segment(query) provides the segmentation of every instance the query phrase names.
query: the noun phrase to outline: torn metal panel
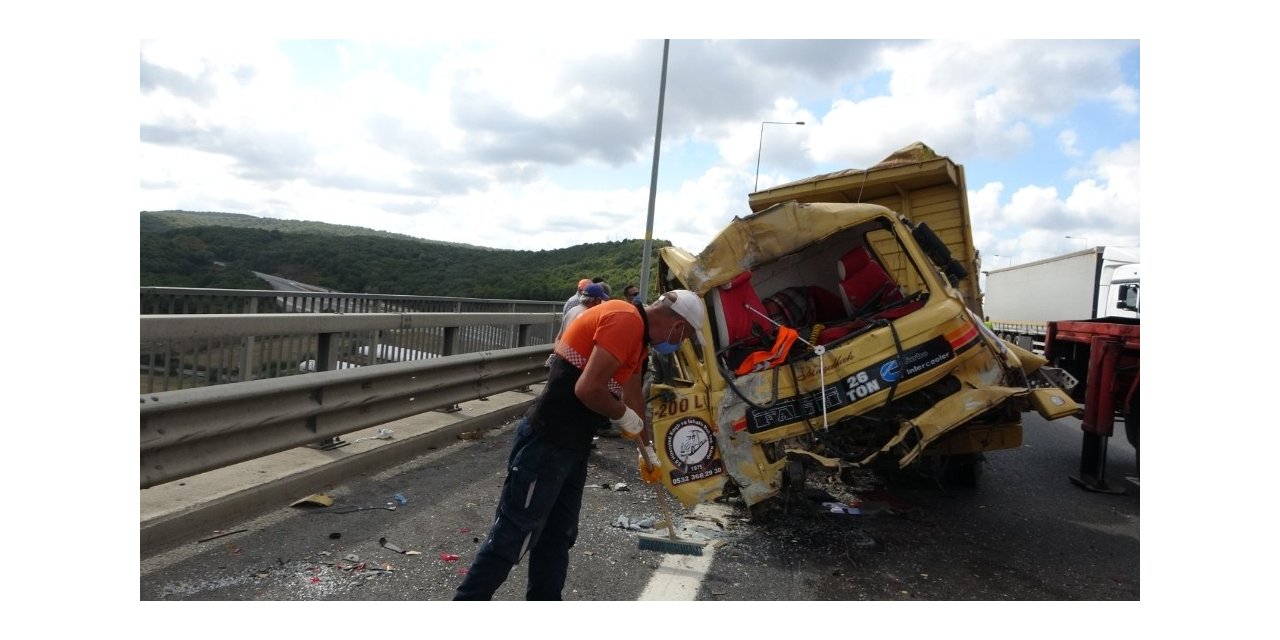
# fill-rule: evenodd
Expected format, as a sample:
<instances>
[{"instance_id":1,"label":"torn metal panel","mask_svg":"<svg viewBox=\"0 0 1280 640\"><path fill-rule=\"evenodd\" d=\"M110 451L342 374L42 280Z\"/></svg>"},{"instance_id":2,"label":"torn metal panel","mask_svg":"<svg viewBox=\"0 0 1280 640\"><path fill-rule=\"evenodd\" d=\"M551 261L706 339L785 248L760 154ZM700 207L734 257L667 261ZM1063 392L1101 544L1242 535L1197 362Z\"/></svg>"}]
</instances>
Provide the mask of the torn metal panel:
<instances>
[{"instance_id":1,"label":"torn metal panel","mask_svg":"<svg viewBox=\"0 0 1280 640\"><path fill-rule=\"evenodd\" d=\"M1055 420L1063 417L1080 414L1083 408L1077 403L1062 389L1054 388L1033 389L1030 394L1031 406L1043 417L1048 420Z\"/></svg>"},{"instance_id":2,"label":"torn metal panel","mask_svg":"<svg viewBox=\"0 0 1280 640\"><path fill-rule=\"evenodd\" d=\"M683 282L686 288L703 295L712 288L726 283L742 272L751 270L760 263L798 252L839 231L865 223L878 217L895 217L892 211L879 205L787 202L749 216L736 218L693 259L685 251L669 247L661 248L660 257L675 278Z\"/></svg>"},{"instance_id":3,"label":"torn metal panel","mask_svg":"<svg viewBox=\"0 0 1280 640\"><path fill-rule=\"evenodd\" d=\"M939 402L930 409L911 420L903 422L898 434L876 452L859 462L864 466L882 454L892 452L899 456L898 465L903 468L916 459L924 448L952 429L995 407L1009 398L1028 394L1028 390L1024 388L1000 387L990 387L979 389L966 389Z\"/></svg>"},{"instance_id":4,"label":"torn metal panel","mask_svg":"<svg viewBox=\"0 0 1280 640\"><path fill-rule=\"evenodd\" d=\"M808 458L827 468L834 470L842 469L843 463L840 459L823 456L807 450L789 448L784 451L790 456L796 456Z\"/></svg>"}]
</instances>

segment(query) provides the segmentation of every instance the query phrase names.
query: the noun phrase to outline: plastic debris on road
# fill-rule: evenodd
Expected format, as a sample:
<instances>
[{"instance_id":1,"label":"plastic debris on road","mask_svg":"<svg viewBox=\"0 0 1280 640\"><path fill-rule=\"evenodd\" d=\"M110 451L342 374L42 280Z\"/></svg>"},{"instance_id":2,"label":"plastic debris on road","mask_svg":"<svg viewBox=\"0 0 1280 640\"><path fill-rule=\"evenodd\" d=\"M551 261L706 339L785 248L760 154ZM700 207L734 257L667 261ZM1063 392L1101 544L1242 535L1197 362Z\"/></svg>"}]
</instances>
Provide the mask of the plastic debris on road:
<instances>
[{"instance_id":1,"label":"plastic debris on road","mask_svg":"<svg viewBox=\"0 0 1280 640\"><path fill-rule=\"evenodd\" d=\"M861 510L857 507L849 506L849 505L837 502L823 502L822 506L827 509L829 513L852 515L861 515Z\"/></svg>"},{"instance_id":2,"label":"plastic debris on road","mask_svg":"<svg viewBox=\"0 0 1280 640\"><path fill-rule=\"evenodd\" d=\"M333 505L333 498L326 494L316 493L293 502L290 506L294 507L309 506L328 507Z\"/></svg>"},{"instance_id":3,"label":"plastic debris on road","mask_svg":"<svg viewBox=\"0 0 1280 640\"><path fill-rule=\"evenodd\" d=\"M655 517L647 517L635 519L628 518L627 516L621 515L612 523L612 526L630 530L641 531L653 529L656 523Z\"/></svg>"},{"instance_id":4,"label":"plastic debris on road","mask_svg":"<svg viewBox=\"0 0 1280 640\"><path fill-rule=\"evenodd\" d=\"M401 505L407 504L408 500L402 493L397 493L392 496L395 501Z\"/></svg>"},{"instance_id":5,"label":"plastic debris on road","mask_svg":"<svg viewBox=\"0 0 1280 640\"><path fill-rule=\"evenodd\" d=\"M375 435L371 436L361 437L351 442L353 443L357 443L364 440L376 439L381 440L387 440L391 439L394 432L388 428L381 428Z\"/></svg>"},{"instance_id":6,"label":"plastic debris on road","mask_svg":"<svg viewBox=\"0 0 1280 640\"><path fill-rule=\"evenodd\" d=\"M439 554L440 560L446 562L452 562L460 560L460 556L456 554L444 553L443 552Z\"/></svg>"}]
</instances>

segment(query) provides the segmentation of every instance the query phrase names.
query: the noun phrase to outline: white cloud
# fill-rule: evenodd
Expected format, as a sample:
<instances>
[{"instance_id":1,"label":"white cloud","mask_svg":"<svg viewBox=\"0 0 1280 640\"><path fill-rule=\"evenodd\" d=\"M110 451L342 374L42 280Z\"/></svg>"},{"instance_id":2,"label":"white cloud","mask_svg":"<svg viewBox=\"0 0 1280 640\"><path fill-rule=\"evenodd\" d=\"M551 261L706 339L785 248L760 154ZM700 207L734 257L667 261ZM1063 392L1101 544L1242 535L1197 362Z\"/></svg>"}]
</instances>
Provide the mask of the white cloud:
<instances>
[{"instance_id":1,"label":"white cloud","mask_svg":"<svg viewBox=\"0 0 1280 640\"><path fill-rule=\"evenodd\" d=\"M1087 246L1140 246L1139 223L1140 199L1138 143L1131 141L1114 148L1097 150L1087 162L1074 171L1079 177L1064 198L1054 186L1027 185L1017 189L1003 206L998 205L1001 185L992 183L969 193L969 199L976 246L988 253L1013 257L1016 264L1081 249ZM994 263L988 261L987 266L994 269Z\"/></svg>"},{"instance_id":2,"label":"white cloud","mask_svg":"<svg viewBox=\"0 0 1280 640\"><path fill-rule=\"evenodd\" d=\"M662 42L552 40L345 42L332 50L333 69L300 68L273 43L159 41L142 44L143 81L139 112L143 138L139 174L144 209L224 210L368 226L429 238L508 248L552 248L644 234ZM1083 153L1081 124L1064 120L1083 100L1136 110L1137 93L1118 72L1117 59L1133 42L949 41L676 41L672 44L654 235L696 252L733 216L747 213L746 200L759 160L761 187L836 169L871 166L893 150L918 139L968 165L978 158L1009 158L1029 148L1040 131L1051 127L1064 154ZM1028 185L993 179L969 195L979 248L1040 230L1047 238L1072 232L1137 236L1137 144L1094 154L1069 186L1050 173ZM608 185L582 176L572 188L559 180L607 168ZM806 121L803 127L770 126L761 134L761 120Z\"/></svg>"},{"instance_id":3,"label":"white cloud","mask_svg":"<svg viewBox=\"0 0 1280 640\"><path fill-rule=\"evenodd\" d=\"M1063 203L1059 200L1056 188L1031 185L1020 188L1012 194L1010 201L1002 210L1004 220L1008 223L1024 226L1036 227L1043 226L1063 218Z\"/></svg>"},{"instance_id":4,"label":"white cloud","mask_svg":"<svg viewBox=\"0 0 1280 640\"><path fill-rule=\"evenodd\" d=\"M1081 151L1077 148L1078 140L1078 135L1076 131L1071 129L1067 129L1060 132L1058 136L1058 140L1059 146L1063 154L1069 157L1077 157L1081 155Z\"/></svg>"}]
</instances>

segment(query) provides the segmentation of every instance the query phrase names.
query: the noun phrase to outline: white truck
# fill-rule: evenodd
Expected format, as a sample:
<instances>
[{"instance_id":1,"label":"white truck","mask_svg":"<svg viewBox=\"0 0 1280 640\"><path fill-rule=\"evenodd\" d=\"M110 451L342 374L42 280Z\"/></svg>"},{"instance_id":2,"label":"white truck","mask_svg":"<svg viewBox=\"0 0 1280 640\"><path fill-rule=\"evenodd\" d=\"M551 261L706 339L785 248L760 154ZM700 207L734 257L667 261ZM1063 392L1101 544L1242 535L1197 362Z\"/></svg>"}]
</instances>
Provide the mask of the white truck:
<instances>
[{"instance_id":1,"label":"white truck","mask_svg":"<svg viewBox=\"0 0 1280 640\"><path fill-rule=\"evenodd\" d=\"M1060 256L986 272L986 283L983 299L983 308L991 329L1003 338L1034 352L1042 352L1048 322L1060 320L1085 320L1110 317L1139 318L1140 261L1138 257L1113 247L1099 246Z\"/></svg>"}]
</instances>

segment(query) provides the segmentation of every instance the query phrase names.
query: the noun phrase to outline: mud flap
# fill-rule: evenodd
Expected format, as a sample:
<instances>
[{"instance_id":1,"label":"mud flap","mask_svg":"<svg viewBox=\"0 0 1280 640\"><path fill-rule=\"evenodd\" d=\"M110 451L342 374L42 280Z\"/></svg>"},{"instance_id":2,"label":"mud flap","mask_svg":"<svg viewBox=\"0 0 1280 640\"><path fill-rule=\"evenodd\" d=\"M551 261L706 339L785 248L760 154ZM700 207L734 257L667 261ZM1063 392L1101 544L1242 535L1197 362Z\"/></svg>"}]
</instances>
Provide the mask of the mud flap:
<instances>
[{"instance_id":1,"label":"mud flap","mask_svg":"<svg viewBox=\"0 0 1280 640\"><path fill-rule=\"evenodd\" d=\"M917 458L928 445L953 429L966 423L975 417L997 406L1010 398L1028 393L1027 389L995 386L979 389L967 389L946 398L912 420L904 421L898 434L877 451L861 461L859 465L866 465L880 456L904 445L905 450L898 461L899 467L905 467Z\"/></svg>"},{"instance_id":2,"label":"mud flap","mask_svg":"<svg viewBox=\"0 0 1280 640\"><path fill-rule=\"evenodd\" d=\"M1082 407L1077 403L1062 389L1054 388L1041 388L1030 391L1030 402L1035 411L1047 420L1054 420L1064 417L1077 414L1082 411Z\"/></svg>"}]
</instances>

